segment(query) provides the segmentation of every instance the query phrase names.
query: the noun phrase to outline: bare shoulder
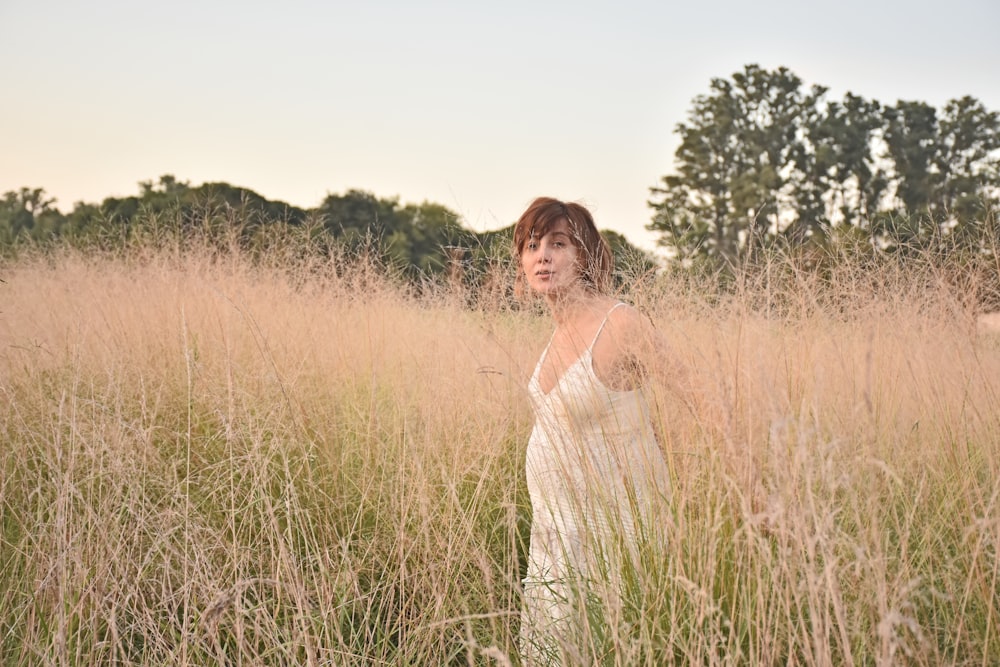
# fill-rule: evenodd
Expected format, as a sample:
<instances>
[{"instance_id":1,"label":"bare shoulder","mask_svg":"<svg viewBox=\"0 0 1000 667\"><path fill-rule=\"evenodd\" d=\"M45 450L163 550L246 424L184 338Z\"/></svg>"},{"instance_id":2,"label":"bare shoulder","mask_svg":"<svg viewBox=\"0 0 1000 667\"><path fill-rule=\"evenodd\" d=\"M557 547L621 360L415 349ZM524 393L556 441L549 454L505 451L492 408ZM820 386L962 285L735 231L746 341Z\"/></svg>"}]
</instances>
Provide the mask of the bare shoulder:
<instances>
[{"instance_id":1,"label":"bare shoulder","mask_svg":"<svg viewBox=\"0 0 1000 667\"><path fill-rule=\"evenodd\" d=\"M624 303L622 306L613 308L608 317L609 323L619 335L631 340L638 340L645 339L653 334L653 326L651 321L646 315L630 304Z\"/></svg>"}]
</instances>

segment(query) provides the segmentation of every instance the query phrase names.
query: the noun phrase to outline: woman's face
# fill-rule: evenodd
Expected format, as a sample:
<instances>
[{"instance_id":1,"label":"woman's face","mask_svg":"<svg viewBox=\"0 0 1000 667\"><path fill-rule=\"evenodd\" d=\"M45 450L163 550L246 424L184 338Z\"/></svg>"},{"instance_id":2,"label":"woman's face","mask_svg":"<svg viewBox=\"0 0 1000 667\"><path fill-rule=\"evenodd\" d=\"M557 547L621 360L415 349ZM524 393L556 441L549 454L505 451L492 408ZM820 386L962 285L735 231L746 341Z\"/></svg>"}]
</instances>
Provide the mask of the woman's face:
<instances>
[{"instance_id":1,"label":"woman's face","mask_svg":"<svg viewBox=\"0 0 1000 667\"><path fill-rule=\"evenodd\" d=\"M533 290L545 296L555 296L577 286L580 277L579 264L579 251L572 241L570 228L566 220L562 219L552 226L546 234L540 237L533 236L525 243L520 256L521 266L525 274L528 286Z\"/></svg>"}]
</instances>

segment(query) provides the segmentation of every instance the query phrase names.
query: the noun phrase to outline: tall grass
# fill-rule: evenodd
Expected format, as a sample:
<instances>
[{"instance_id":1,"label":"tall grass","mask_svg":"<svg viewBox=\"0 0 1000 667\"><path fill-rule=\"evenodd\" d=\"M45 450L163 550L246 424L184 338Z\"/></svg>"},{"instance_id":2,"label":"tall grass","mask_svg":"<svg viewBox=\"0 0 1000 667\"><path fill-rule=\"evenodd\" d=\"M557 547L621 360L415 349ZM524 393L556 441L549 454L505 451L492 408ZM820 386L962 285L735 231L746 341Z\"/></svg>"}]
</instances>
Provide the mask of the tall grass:
<instances>
[{"instance_id":1,"label":"tall grass","mask_svg":"<svg viewBox=\"0 0 1000 667\"><path fill-rule=\"evenodd\" d=\"M510 307L500 273L490 304L438 285L412 290L365 262L336 255L252 257L237 247L149 242L120 253L64 251L23 254L0 268L0 524L0 662L15 665L44 664L517 664L520 581L530 515L523 482L523 454L532 418L523 388L550 325L537 309ZM692 278L639 282L628 297L648 312L696 381L699 400L685 408L663 385L650 387L674 480L662 541L642 545L612 578L617 592L593 580L577 610L576 633L561 644L563 661L607 664L984 665L1000 663L1000 341L977 330L970 282L932 261L867 266L847 256L820 272L785 258L743 274L723 289Z\"/></svg>"}]
</instances>

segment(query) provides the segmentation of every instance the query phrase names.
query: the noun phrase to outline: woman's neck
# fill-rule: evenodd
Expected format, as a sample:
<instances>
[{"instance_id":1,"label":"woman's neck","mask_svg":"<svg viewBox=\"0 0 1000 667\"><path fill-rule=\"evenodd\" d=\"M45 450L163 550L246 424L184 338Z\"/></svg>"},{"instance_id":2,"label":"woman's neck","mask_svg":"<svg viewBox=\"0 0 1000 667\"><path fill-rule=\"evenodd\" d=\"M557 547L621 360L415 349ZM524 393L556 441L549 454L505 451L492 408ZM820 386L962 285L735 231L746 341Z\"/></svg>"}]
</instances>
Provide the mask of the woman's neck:
<instances>
[{"instance_id":1,"label":"woman's neck","mask_svg":"<svg viewBox=\"0 0 1000 667\"><path fill-rule=\"evenodd\" d=\"M549 299L548 304L557 327L572 323L593 314L603 308L604 297L598 293L582 288Z\"/></svg>"}]
</instances>

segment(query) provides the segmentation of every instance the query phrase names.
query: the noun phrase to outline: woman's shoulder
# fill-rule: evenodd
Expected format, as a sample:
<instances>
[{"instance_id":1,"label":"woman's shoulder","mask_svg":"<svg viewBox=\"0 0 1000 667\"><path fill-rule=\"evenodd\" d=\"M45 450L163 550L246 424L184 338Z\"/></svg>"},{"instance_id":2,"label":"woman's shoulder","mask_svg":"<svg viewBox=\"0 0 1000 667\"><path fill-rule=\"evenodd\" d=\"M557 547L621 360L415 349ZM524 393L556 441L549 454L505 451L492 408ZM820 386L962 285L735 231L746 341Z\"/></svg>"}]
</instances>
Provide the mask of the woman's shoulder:
<instances>
[{"instance_id":1,"label":"woman's shoulder","mask_svg":"<svg viewBox=\"0 0 1000 667\"><path fill-rule=\"evenodd\" d=\"M594 373L608 387L618 391L624 391L634 389L642 383L643 359L648 347L646 343L650 338L651 323L641 311L630 304L616 300L610 307L607 313L605 325L605 335L600 336L594 348Z\"/></svg>"},{"instance_id":2,"label":"woman's shoulder","mask_svg":"<svg viewBox=\"0 0 1000 667\"><path fill-rule=\"evenodd\" d=\"M616 329L624 333L642 333L648 330L651 325L650 320L639 310L633 305L623 301L617 301L612 307L608 314L608 323Z\"/></svg>"}]
</instances>

